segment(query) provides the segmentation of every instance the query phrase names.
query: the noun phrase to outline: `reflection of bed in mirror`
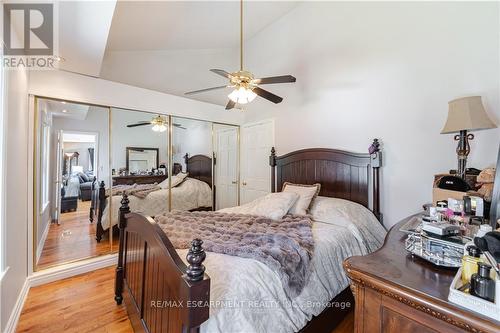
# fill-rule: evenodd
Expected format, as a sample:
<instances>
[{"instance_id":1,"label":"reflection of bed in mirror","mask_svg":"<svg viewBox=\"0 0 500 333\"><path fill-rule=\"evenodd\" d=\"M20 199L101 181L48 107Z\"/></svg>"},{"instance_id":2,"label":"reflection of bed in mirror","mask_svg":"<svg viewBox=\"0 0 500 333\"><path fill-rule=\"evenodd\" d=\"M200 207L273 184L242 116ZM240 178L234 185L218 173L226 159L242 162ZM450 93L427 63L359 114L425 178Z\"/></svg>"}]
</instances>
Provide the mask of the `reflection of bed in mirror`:
<instances>
[{"instance_id":1,"label":"reflection of bed in mirror","mask_svg":"<svg viewBox=\"0 0 500 333\"><path fill-rule=\"evenodd\" d=\"M171 197L169 199L168 178L158 184L141 184L134 187L113 186L112 208L111 215L111 224L108 209L108 195L106 191L104 182L101 182L99 188L95 193L94 198L97 207L97 219L96 238L99 242L103 235L110 226L116 226L118 222L118 208L120 207L121 193L126 190L129 194L131 210L149 216L155 216L163 213L168 212L170 200L172 210L206 211L212 210L213 197L212 192L212 159L204 155L195 155L191 157L187 154L185 155L186 167L186 173L181 172L173 176L172 181Z\"/></svg>"}]
</instances>

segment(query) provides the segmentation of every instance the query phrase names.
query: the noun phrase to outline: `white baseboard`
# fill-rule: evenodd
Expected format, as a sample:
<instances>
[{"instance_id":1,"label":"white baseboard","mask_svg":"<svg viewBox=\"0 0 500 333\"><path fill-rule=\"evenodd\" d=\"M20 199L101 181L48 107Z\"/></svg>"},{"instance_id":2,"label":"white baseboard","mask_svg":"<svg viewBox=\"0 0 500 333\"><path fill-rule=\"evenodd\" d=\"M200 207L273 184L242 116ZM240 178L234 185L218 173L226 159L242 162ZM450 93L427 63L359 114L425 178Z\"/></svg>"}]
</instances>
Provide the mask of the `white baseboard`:
<instances>
[{"instance_id":1,"label":"white baseboard","mask_svg":"<svg viewBox=\"0 0 500 333\"><path fill-rule=\"evenodd\" d=\"M32 287L48 283L70 277L107 267L112 266L117 264L118 253L115 253L94 258L88 259L59 266L36 272L33 273L28 279L30 282L30 287Z\"/></svg>"},{"instance_id":2,"label":"white baseboard","mask_svg":"<svg viewBox=\"0 0 500 333\"><path fill-rule=\"evenodd\" d=\"M24 283L15 305L7 323L4 333L14 333L16 329L22 310L30 288L66 278L78 275L117 264L118 253L98 257L67 264L37 272L34 273L26 279Z\"/></svg>"},{"instance_id":3,"label":"white baseboard","mask_svg":"<svg viewBox=\"0 0 500 333\"><path fill-rule=\"evenodd\" d=\"M50 228L50 226L52 223L50 220L46 225L45 229L37 246L36 256L37 258L37 262L38 262L42 253L44 245L45 242Z\"/></svg>"},{"instance_id":4,"label":"white baseboard","mask_svg":"<svg viewBox=\"0 0 500 333\"><path fill-rule=\"evenodd\" d=\"M4 333L15 333L17 325L26 299L30 288L30 285L28 279L26 279L23 285L20 293L18 297L8 321L5 328Z\"/></svg>"}]
</instances>

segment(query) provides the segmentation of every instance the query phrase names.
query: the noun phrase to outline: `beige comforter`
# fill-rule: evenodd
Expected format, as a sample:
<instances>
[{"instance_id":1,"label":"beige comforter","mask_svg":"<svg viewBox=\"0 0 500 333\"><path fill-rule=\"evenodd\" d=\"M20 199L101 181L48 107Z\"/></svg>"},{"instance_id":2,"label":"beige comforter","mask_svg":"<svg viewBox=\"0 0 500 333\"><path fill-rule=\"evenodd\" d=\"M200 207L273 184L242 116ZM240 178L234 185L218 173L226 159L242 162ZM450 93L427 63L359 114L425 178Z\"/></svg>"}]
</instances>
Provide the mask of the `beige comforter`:
<instances>
[{"instance_id":1,"label":"beige comforter","mask_svg":"<svg viewBox=\"0 0 500 333\"><path fill-rule=\"evenodd\" d=\"M202 324L201 331L213 333L220 332L242 333L263 332L294 332L300 330L314 315L318 315L328 306L346 307L346 303L334 305L327 303L348 286L348 279L342 267L343 260L351 256L366 254L381 246L385 235L385 230L375 218L366 208L345 200L338 200L339 209L332 213L335 224L319 222L313 222L313 233L315 248L312 260L312 271L309 279L300 295L294 298L287 297L278 274L262 263L256 260L209 252L205 261L206 272L211 278L210 299L212 303L209 320ZM188 250L178 250L180 257L185 258Z\"/></svg>"}]
</instances>

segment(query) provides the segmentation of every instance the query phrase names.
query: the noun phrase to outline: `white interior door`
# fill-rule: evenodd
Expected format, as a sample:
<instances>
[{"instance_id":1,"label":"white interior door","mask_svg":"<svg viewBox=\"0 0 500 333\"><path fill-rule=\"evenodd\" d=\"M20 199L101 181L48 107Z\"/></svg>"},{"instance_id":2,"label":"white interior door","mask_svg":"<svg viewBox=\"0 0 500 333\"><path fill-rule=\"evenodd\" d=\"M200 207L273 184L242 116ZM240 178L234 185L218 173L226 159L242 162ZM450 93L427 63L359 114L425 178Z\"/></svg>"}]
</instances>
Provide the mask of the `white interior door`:
<instances>
[{"instance_id":1,"label":"white interior door","mask_svg":"<svg viewBox=\"0 0 500 333\"><path fill-rule=\"evenodd\" d=\"M238 128L234 127L223 127L216 130L216 186L216 210L229 207L233 207L238 205Z\"/></svg>"},{"instance_id":2,"label":"white interior door","mask_svg":"<svg viewBox=\"0 0 500 333\"><path fill-rule=\"evenodd\" d=\"M271 174L271 170L269 164L269 157L271 149L274 145L274 120L268 120L242 126L241 131L241 169L240 204L244 204L254 200L257 198L270 193L271 188L270 184Z\"/></svg>"}]
</instances>

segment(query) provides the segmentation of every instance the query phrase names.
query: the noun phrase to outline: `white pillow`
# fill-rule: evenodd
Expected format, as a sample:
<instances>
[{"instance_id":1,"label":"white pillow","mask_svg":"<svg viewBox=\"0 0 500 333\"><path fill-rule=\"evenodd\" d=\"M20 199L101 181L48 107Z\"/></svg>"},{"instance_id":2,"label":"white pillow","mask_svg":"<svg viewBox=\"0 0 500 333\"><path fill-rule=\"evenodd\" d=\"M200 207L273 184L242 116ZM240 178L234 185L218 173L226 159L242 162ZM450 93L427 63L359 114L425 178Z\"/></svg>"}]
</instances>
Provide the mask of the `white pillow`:
<instances>
[{"instance_id":1,"label":"white pillow","mask_svg":"<svg viewBox=\"0 0 500 333\"><path fill-rule=\"evenodd\" d=\"M241 206L222 209L218 212L254 215L263 216L274 220L278 220L285 216L290 209L299 198L298 194L290 192L280 192L278 193L270 193L251 202Z\"/></svg>"},{"instance_id":2,"label":"white pillow","mask_svg":"<svg viewBox=\"0 0 500 333\"><path fill-rule=\"evenodd\" d=\"M319 194L321 185L319 183L312 185L308 185L296 184L285 182L283 186L282 192L289 193L295 193L299 195L299 199L295 203L290 210L289 213L295 215L306 215L308 212L312 202L317 195Z\"/></svg>"},{"instance_id":3,"label":"white pillow","mask_svg":"<svg viewBox=\"0 0 500 333\"><path fill-rule=\"evenodd\" d=\"M177 175L173 175L172 178L172 188L173 188L181 184L185 179L188 175L188 173L178 173ZM163 189L168 189L169 183L169 182L168 178L158 184Z\"/></svg>"}]
</instances>

